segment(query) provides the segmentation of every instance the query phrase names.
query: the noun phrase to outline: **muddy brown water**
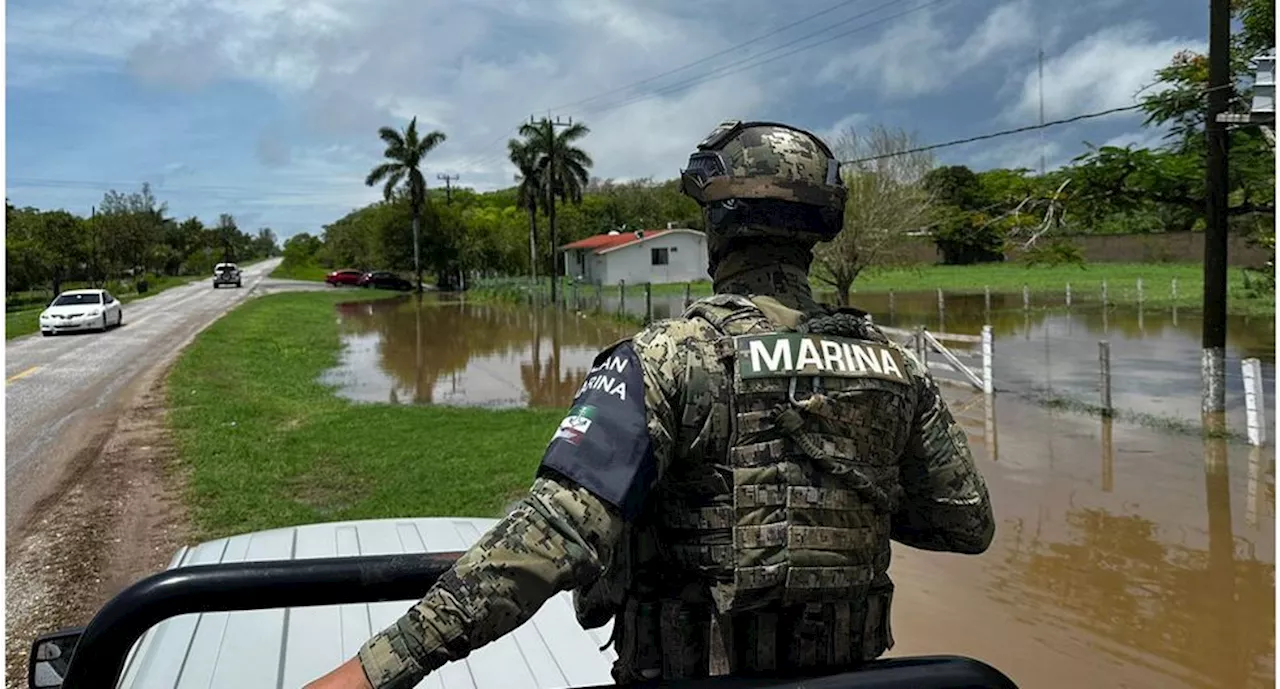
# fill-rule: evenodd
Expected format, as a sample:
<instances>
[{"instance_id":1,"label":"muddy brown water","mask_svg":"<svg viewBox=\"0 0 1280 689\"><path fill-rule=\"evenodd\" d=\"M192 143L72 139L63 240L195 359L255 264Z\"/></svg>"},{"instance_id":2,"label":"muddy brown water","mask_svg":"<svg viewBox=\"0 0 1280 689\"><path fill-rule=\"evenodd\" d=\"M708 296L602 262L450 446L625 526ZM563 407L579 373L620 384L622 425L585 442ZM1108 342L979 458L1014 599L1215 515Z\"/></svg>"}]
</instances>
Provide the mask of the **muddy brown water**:
<instances>
[{"instance_id":1,"label":"muddy brown water","mask_svg":"<svg viewBox=\"0 0 1280 689\"><path fill-rule=\"evenodd\" d=\"M1273 686L1275 675L1275 456L1273 446L1258 448L1032 405L1012 394L987 397L962 386L945 386L954 414L963 425L990 487L999 525L993 548L977 558L896 548L892 573L896 582L893 655L952 653L980 658L1000 668L1025 687L1248 688ZM344 346L340 364L324 376L344 397L365 402L566 407L599 349L635 330L630 326L543 309L433 302L429 297L420 309L411 298L343 305L338 313ZM1016 309L997 309L991 319L997 338L997 382L1001 389L1037 383L1090 392L1086 378L1096 379L1096 339L1111 339L1117 399L1160 410L1186 399L1198 405L1199 323L1183 314L1144 312L1141 327L1121 309L1091 310L1022 313L1019 294ZM1234 319L1228 334L1231 358L1263 356L1271 386L1274 330L1270 321ZM877 323L936 326L921 309L913 314L898 294L893 316L877 314ZM980 294L977 319L947 305L947 328L975 333L984 319ZM1189 378L1170 381L1183 367L1191 367ZM864 299L862 305L876 314L878 305Z\"/></svg>"}]
</instances>

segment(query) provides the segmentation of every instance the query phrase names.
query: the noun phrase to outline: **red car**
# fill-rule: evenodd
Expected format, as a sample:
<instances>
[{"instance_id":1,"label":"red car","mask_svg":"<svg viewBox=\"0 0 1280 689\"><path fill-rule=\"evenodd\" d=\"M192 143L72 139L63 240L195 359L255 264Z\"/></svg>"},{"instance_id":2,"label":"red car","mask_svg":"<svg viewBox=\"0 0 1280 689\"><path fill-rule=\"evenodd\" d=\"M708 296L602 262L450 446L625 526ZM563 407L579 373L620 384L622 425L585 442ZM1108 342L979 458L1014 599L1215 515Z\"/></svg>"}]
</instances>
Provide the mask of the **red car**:
<instances>
[{"instance_id":1,"label":"red car","mask_svg":"<svg viewBox=\"0 0 1280 689\"><path fill-rule=\"evenodd\" d=\"M345 285L358 286L364 274L363 271L351 269L334 270L326 276L325 282L332 286Z\"/></svg>"}]
</instances>

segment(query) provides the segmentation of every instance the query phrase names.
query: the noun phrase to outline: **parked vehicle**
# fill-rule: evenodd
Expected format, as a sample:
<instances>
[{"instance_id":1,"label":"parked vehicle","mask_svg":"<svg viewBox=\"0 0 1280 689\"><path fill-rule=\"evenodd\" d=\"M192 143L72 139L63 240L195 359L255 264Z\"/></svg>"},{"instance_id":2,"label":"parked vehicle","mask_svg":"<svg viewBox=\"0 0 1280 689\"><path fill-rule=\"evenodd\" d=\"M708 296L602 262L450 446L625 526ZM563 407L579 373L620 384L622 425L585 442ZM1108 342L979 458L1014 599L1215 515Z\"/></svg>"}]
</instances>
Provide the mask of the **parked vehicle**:
<instances>
[{"instance_id":1,"label":"parked vehicle","mask_svg":"<svg viewBox=\"0 0 1280 689\"><path fill-rule=\"evenodd\" d=\"M100 289L83 289L61 292L39 316L39 326L43 336L50 336L56 333L91 330L105 332L109 327L121 325L123 317L121 303L107 291Z\"/></svg>"},{"instance_id":2,"label":"parked vehicle","mask_svg":"<svg viewBox=\"0 0 1280 689\"><path fill-rule=\"evenodd\" d=\"M442 517L321 523L234 536L180 549L167 570L136 583L105 604L88 626L45 635L34 642L28 660L28 684L30 688L173 689L191 686L225 689L244 687L299 687L345 661L368 636L393 622L497 520ZM583 630L576 621L571 594L565 591L553 597L517 630L435 671L427 683L488 689L615 686L610 671L617 654L609 646L611 622L596 630ZM878 660L855 672L800 680L713 678L664 684L685 689L760 689L808 687L819 689L1016 689L1016 685L996 669L975 660L953 655Z\"/></svg>"},{"instance_id":3,"label":"parked vehicle","mask_svg":"<svg viewBox=\"0 0 1280 689\"><path fill-rule=\"evenodd\" d=\"M235 263L218 263L214 268L213 287L216 289L223 285L229 284L233 284L239 289L242 285L241 271Z\"/></svg>"},{"instance_id":4,"label":"parked vehicle","mask_svg":"<svg viewBox=\"0 0 1280 689\"><path fill-rule=\"evenodd\" d=\"M326 277L324 281L331 286L347 285L354 286L358 285L360 280L364 276L364 271L352 269L341 269L330 272Z\"/></svg>"},{"instance_id":5,"label":"parked vehicle","mask_svg":"<svg viewBox=\"0 0 1280 689\"><path fill-rule=\"evenodd\" d=\"M393 273L386 271L374 271L363 274L358 284L365 288L388 289L404 291L411 291L414 287L413 283Z\"/></svg>"}]
</instances>

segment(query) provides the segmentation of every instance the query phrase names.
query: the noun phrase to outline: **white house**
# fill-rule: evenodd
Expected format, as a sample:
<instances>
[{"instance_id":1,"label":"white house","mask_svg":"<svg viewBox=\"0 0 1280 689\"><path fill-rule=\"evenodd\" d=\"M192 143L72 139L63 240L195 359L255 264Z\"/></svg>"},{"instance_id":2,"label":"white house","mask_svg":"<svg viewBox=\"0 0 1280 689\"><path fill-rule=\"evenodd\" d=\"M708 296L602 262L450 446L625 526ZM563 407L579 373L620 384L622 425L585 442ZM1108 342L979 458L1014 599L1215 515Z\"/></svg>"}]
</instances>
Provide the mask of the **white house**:
<instances>
[{"instance_id":1,"label":"white house","mask_svg":"<svg viewBox=\"0 0 1280 689\"><path fill-rule=\"evenodd\" d=\"M709 279L706 239L703 233L692 229L669 228L662 230L644 230L623 233L616 231L583 239L560 247L565 254L564 267L566 275L590 284L613 285L625 280L626 284L654 283L677 283Z\"/></svg>"}]
</instances>

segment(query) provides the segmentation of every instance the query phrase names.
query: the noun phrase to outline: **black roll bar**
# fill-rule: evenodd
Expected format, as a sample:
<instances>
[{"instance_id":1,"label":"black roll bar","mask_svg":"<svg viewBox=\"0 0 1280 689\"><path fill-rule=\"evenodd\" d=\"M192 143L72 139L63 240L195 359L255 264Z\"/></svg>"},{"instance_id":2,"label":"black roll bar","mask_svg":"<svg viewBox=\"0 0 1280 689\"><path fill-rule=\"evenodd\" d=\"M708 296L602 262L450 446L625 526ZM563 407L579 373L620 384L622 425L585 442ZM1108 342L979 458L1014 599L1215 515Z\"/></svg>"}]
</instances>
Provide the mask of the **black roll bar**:
<instances>
[{"instance_id":1,"label":"black roll bar","mask_svg":"<svg viewBox=\"0 0 1280 689\"><path fill-rule=\"evenodd\" d=\"M147 630L168 618L187 614L419 599L438 578L451 567L461 553L441 553L286 560L190 566L166 570L139 581L113 598L98 612L78 640L63 685L69 689L115 689L130 649Z\"/></svg>"},{"instance_id":2,"label":"black roll bar","mask_svg":"<svg viewBox=\"0 0 1280 689\"><path fill-rule=\"evenodd\" d=\"M138 581L106 603L78 638L62 687L69 689L115 689L130 650L146 631L164 620L186 614L381 602L419 599L462 553L437 553L307 559L189 566L167 570ZM688 689L961 689L1018 689L1006 675L980 661L958 656L922 656L874 661L853 672L809 678L723 677L665 682L649 682L636 686ZM601 685L585 689L605 689L616 685Z\"/></svg>"}]
</instances>

